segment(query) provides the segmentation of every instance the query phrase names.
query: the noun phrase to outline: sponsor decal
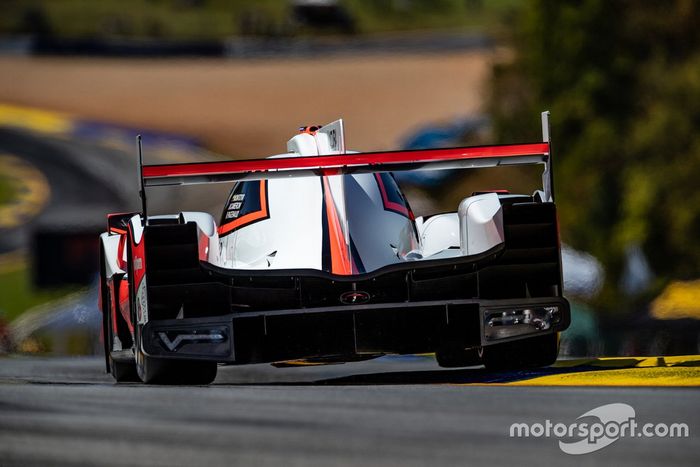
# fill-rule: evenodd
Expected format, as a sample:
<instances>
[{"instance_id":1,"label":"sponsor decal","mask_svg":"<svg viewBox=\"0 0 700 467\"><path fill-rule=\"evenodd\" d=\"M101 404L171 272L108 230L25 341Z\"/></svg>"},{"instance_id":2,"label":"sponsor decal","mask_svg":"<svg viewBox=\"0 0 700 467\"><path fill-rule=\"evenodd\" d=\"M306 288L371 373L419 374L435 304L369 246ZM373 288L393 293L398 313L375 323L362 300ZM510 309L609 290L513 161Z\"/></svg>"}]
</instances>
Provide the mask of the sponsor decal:
<instances>
[{"instance_id":1,"label":"sponsor decal","mask_svg":"<svg viewBox=\"0 0 700 467\"><path fill-rule=\"evenodd\" d=\"M339 299L341 303L348 305L355 304L361 304L369 302L371 297L369 293L362 291L349 291L341 294Z\"/></svg>"},{"instance_id":2,"label":"sponsor decal","mask_svg":"<svg viewBox=\"0 0 700 467\"><path fill-rule=\"evenodd\" d=\"M177 334L172 341L166 332L159 332L159 336L164 345L165 345L170 352L175 351L184 343L201 343L205 342L212 343L217 343L224 342L226 338L222 332L216 331L209 333L197 333L197 331L185 334Z\"/></svg>"},{"instance_id":3,"label":"sponsor decal","mask_svg":"<svg viewBox=\"0 0 700 467\"><path fill-rule=\"evenodd\" d=\"M255 181L240 182L235 185L230 196L219 227L219 235L222 236L233 232L238 229L259 221L264 220L269 218L269 209L267 197L267 180Z\"/></svg>"},{"instance_id":4,"label":"sponsor decal","mask_svg":"<svg viewBox=\"0 0 700 467\"><path fill-rule=\"evenodd\" d=\"M331 129L328 134L330 144L330 148L333 150L338 150L338 141L337 134L335 129Z\"/></svg>"},{"instance_id":5,"label":"sponsor decal","mask_svg":"<svg viewBox=\"0 0 700 467\"><path fill-rule=\"evenodd\" d=\"M137 320L138 324L142 325L148 323L148 305L146 287L146 278L144 277L140 284L139 284L135 299L136 304Z\"/></svg>"}]
</instances>

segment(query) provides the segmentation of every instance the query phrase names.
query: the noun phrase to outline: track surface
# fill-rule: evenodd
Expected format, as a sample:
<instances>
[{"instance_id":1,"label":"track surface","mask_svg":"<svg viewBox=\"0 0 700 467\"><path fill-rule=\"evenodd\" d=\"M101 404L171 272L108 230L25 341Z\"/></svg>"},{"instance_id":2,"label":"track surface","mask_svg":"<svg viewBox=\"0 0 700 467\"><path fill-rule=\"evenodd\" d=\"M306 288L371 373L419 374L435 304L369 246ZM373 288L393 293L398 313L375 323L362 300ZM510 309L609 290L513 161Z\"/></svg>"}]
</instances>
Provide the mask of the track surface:
<instances>
[{"instance_id":1,"label":"track surface","mask_svg":"<svg viewBox=\"0 0 700 467\"><path fill-rule=\"evenodd\" d=\"M697 465L700 458L700 392L695 389L672 388L514 387L451 384L460 373L441 371L430 358L408 357L320 367L276 368L266 365L221 368L216 383L209 387L160 387L132 384L116 386L104 372L100 358L60 359L8 358L0 360L0 465L477 465L559 465L570 462L585 465ZM635 407L638 422L688 423L691 438L624 438L597 452L575 457L560 452L555 438L510 438L508 433L511 422L572 422L589 409L619 401ZM457 370L467 374L478 370Z\"/></svg>"}]
</instances>

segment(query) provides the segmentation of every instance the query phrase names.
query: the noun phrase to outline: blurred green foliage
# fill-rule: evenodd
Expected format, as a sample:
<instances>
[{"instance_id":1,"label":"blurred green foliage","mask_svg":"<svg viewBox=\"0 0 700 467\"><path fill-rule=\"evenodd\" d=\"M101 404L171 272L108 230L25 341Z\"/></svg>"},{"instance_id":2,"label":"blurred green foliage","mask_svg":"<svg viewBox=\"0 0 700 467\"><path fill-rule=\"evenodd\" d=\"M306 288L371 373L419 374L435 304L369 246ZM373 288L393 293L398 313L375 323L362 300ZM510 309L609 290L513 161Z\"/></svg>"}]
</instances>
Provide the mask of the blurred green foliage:
<instances>
[{"instance_id":1,"label":"blurred green foliage","mask_svg":"<svg viewBox=\"0 0 700 467\"><path fill-rule=\"evenodd\" d=\"M503 17L513 13L522 0L345 0L341 2L357 20L360 32L382 32L404 30L467 28L486 30L491 32L497 31Z\"/></svg>"},{"instance_id":2,"label":"blurred green foliage","mask_svg":"<svg viewBox=\"0 0 700 467\"><path fill-rule=\"evenodd\" d=\"M10 322L26 311L34 307L52 300L56 300L76 291L77 287L63 287L58 289L44 290L38 290L32 284L31 271L28 264L25 261L21 260L12 266L4 265L0 262L0 297L0 319Z\"/></svg>"},{"instance_id":3,"label":"blurred green foliage","mask_svg":"<svg viewBox=\"0 0 700 467\"><path fill-rule=\"evenodd\" d=\"M292 11L292 2L283 0L24 0L2 0L2 13L0 17L0 34L40 34L66 38L98 38L113 37L191 39L217 39L240 34L251 34L273 36L325 32L308 30L295 23ZM354 30L359 33L389 32L398 30L495 27L502 16L514 10L519 0L340 0L340 4L354 21Z\"/></svg>"},{"instance_id":4,"label":"blurred green foliage","mask_svg":"<svg viewBox=\"0 0 700 467\"><path fill-rule=\"evenodd\" d=\"M539 139L538 112L547 108L552 111L556 190L563 240L600 258L607 268L607 283L599 303L608 309L631 308L635 300L620 301L620 283L627 247L641 245L657 278L646 293L653 296L668 279L700 277L700 188L700 31L700 1L674 0L663 2L642 2L631 0L532 0L519 12L515 26L516 59L495 68L491 106L499 141L517 141Z\"/></svg>"},{"instance_id":5,"label":"blurred green foliage","mask_svg":"<svg viewBox=\"0 0 700 467\"><path fill-rule=\"evenodd\" d=\"M3 0L3 13L0 17L0 31L6 34L31 34L48 35L64 38L108 38L113 37L191 39L208 39L224 37L239 30L239 19L250 13L263 16L270 24L281 23L287 3L276 0L235 1L215 0L25 0Z\"/></svg>"},{"instance_id":6,"label":"blurred green foliage","mask_svg":"<svg viewBox=\"0 0 700 467\"><path fill-rule=\"evenodd\" d=\"M0 207L4 204L8 203L14 199L15 195L15 191L8 177L1 173L0 174Z\"/></svg>"}]
</instances>

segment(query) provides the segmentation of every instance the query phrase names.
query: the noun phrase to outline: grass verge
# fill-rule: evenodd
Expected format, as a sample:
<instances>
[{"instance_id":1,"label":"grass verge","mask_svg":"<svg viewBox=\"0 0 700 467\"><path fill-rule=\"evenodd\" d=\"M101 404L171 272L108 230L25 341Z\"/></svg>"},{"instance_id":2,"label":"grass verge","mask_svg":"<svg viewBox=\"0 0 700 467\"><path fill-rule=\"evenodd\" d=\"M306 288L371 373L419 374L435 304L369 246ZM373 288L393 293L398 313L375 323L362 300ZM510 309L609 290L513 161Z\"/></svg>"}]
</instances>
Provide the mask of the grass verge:
<instances>
[{"instance_id":1,"label":"grass verge","mask_svg":"<svg viewBox=\"0 0 700 467\"><path fill-rule=\"evenodd\" d=\"M0 317L6 321L11 322L27 310L36 306L65 296L78 288L65 287L47 290L39 290L32 285L31 272L28 262L25 257L14 254L0 256Z\"/></svg>"},{"instance_id":2,"label":"grass verge","mask_svg":"<svg viewBox=\"0 0 700 467\"><path fill-rule=\"evenodd\" d=\"M0 206L1 206L10 202L14 199L16 194L10 179L9 177L2 173L0 173Z\"/></svg>"},{"instance_id":3,"label":"grass verge","mask_svg":"<svg viewBox=\"0 0 700 467\"><path fill-rule=\"evenodd\" d=\"M0 16L0 32L13 34L32 33L48 34L60 38L121 37L171 39L218 39L240 34L268 35L309 34L326 34L334 29L310 29L296 23L291 2L276 0L209 0L205 2L197 0L173 2L149 0L36 0L8 2ZM436 30L458 28L489 31L498 25L505 16L512 16L521 3L519 0L414 0L410 2L400 2L388 0L340 0L341 4L353 22L355 31L361 34L413 30Z\"/></svg>"}]
</instances>

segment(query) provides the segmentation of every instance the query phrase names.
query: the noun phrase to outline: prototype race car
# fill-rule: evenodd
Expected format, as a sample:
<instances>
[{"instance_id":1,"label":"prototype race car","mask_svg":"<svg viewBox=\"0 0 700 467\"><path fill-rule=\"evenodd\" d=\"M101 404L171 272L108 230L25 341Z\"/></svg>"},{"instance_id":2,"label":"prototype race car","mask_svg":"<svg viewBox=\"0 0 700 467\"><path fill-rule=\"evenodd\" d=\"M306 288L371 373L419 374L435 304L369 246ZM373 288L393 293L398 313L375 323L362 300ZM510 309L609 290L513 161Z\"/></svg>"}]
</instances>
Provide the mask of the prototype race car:
<instances>
[{"instance_id":1,"label":"prototype race car","mask_svg":"<svg viewBox=\"0 0 700 467\"><path fill-rule=\"evenodd\" d=\"M358 153L346 152L342 120L320 127L304 127L287 143L287 153L265 159L183 164L143 165L139 138L142 212L108 215L108 231L101 235L100 305L103 315L104 346L107 370L118 381L207 384L215 379L218 363L243 364L308 359L327 361L352 361L387 354L434 353L441 367L480 365L495 369L546 366L557 360L559 335L570 323L569 303L563 298L559 235L554 201L548 113L542 113L543 143L389 152ZM527 196L500 191L475 193L464 197L456 211L417 218L391 172L411 170L465 169L517 164L543 164L543 188ZM219 224L208 213L194 212L147 216L146 188L159 186L234 182Z\"/></svg>"}]
</instances>

